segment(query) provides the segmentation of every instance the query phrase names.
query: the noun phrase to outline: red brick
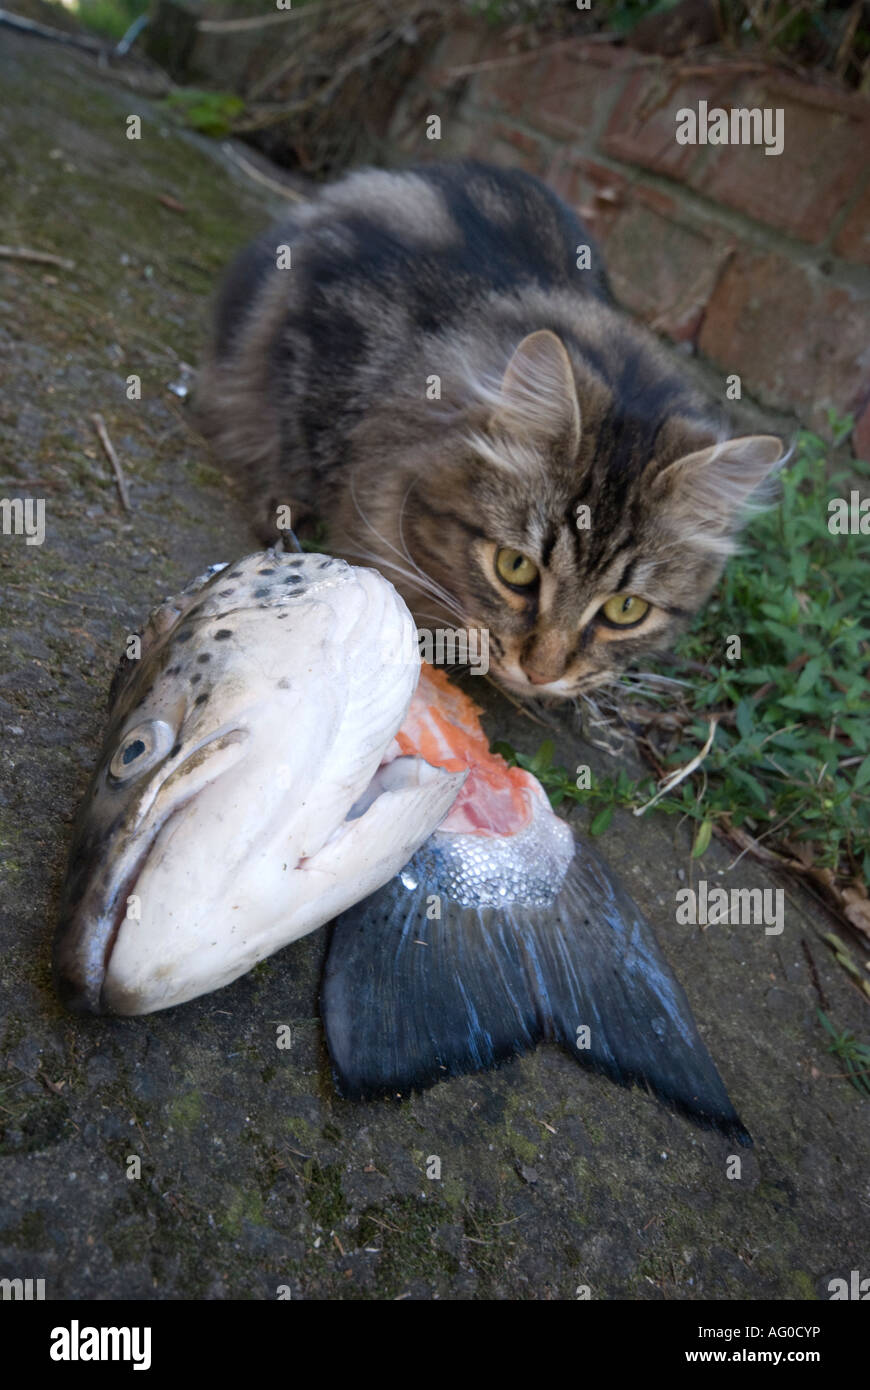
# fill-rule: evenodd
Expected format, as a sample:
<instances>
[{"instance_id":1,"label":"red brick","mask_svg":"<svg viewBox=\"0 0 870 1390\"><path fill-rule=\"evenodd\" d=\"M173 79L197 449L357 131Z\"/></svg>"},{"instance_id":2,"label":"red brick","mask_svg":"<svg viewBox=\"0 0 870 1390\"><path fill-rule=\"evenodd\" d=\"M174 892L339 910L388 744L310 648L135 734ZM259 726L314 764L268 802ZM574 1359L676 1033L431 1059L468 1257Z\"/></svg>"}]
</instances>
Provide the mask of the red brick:
<instances>
[{"instance_id":1,"label":"red brick","mask_svg":"<svg viewBox=\"0 0 870 1390\"><path fill-rule=\"evenodd\" d=\"M816 427L826 428L826 408L833 406L841 415L850 412L864 397L870 383L870 299L838 286L816 271L792 262L776 254L741 249L726 267L708 306L699 340L702 352L729 372L740 373L745 390L770 406L797 410Z\"/></svg>"},{"instance_id":2,"label":"red brick","mask_svg":"<svg viewBox=\"0 0 870 1390\"><path fill-rule=\"evenodd\" d=\"M700 325L706 302L727 259L734 249L733 239L724 231L685 212L676 200L658 190L640 185L597 161L571 153L558 168L549 170L548 181L585 221L605 249L607 265L619 300L652 326L678 341L694 338Z\"/></svg>"},{"instance_id":3,"label":"red brick","mask_svg":"<svg viewBox=\"0 0 870 1390\"><path fill-rule=\"evenodd\" d=\"M870 266L870 183L849 213L833 245L833 250L847 260Z\"/></svg>"},{"instance_id":4,"label":"red brick","mask_svg":"<svg viewBox=\"0 0 870 1390\"><path fill-rule=\"evenodd\" d=\"M632 190L634 198L663 217L675 220L686 220L681 215L680 204L671 196L662 192L658 189L642 185L635 185Z\"/></svg>"},{"instance_id":5,"label":"red brick","mask_svg":"<svg viewBox=\"0 0 870 1390\"><path fill-rule=\"evenodd\" d=\"M493 66L485 68L472 77L469 97L477 106L503 114L526 118L530 108L533 112L543 86L548 64L547 56L534 52L524 55L498 55L486 50L481 61L492 62Z\"/></svg>"},{"instance_id":6,"label":"red brick","mask_svg":"<svg viewBox=\"0 0 870 1390\"><path fill-rule=\"evenodd\" d=\"M701 326L708 301L723 268L733 252L733 244L725 234L676 220L670 200L651 190L634 189L635 198L618 213L604 238L609 272L617 298L648 325L677 341L695 340Z\"/></svg>"},{"instance_id":7,"label":"red brick","mask_svg":"<svg viewBox=\"0 0 870 1390\"><path fill-rule=\"evenodd\" d=\"M636 73L613 112L602 143L603 150L608 154L677 179L684 179L703 159L706 146L678 144L676 114L683 107L695 109L701 99L711 100L712 82L677 83L666 68L656 65ZM723 77L722 84L716 88L716 101L726 105L727 92L736 85L736 79Z\"/></svg>"},{"instance_id":8,"label":"red brick","mask_svg":"<svg viewBox=\"0 0 870 1390\"><path fill-rule=\"evenodd\" d=\"M587 144L596 136L609 108L624 88L627 78L625 67L629 59L628 51L605 48L584 48L573 46L552 55L542 78L534 106L528 106L528 120L537 128L551 135L566 137Z\"/></svg>"},{"instance_id":9,"label":"red brick","mask_svg":"<svg viewBox=\"0 0 870 1390\"><path fill-rule=\"evenodd\" d=\"M554 187L567 202L576 206L600 194L605 194L604 201L612 201L611 194L621 193L629 187L629 179L620 171L614 170L594 159L578 153L569 148L563 150L563 157L551 178Z\"/></svg>"},{"instance_id":10,"label":"red brick","mask_svg":"<svg viewBox=\"0 0 870 1390\"><path fill-rule=\"evenodd\" d=\"M604 240L622 208L628 187L628 181L625 176L596 161L568 150L550 164L546 172L547 181L564 200L586 221L597 237Z\"/></svg>"},{"instance_id":11,"label":"red brick","mask_svg":"<svg viewBox=\"0 0 870 1390\"><path fill-rule=\"evenodd\" d=\"M691 171L687 181L699 191L758 220L816 245L827 239L833 218L854 189L856 176L864 166L870 139L870 102L844 102L838 94L795 82L766 79L743 82L727 103L717 100L716 105L783 110L784 151L777 156L767 155L763 146L706 146L706 159Z\"/></svg>"},{"instance_id":12,"label":"red brick","mask_svg":"<svg viewBox=\"0 0 870 1390\"><path fill-rule=\"evenodd\" d=\"M478 123L474 155L479 158L481 146L486 150L485 158L497 164L520 168L547 181L550 169L554 160L554 155L549 145L542 140L506 122L491 121L482 130Z\"/></svg>"},{"instance_id":13,"label":"red brick","mask_svg":"<svg viewBox=\"0 0 870 1390\"><path fill-rule=\"evenodd\" d=\"M473 99L484 106L501 108L546 134L585 142L594 138L609 106L625 83L624 67L629 59L623 51L609 48L588 48L572 40L524 57L517 61L506 59L497 66L483 72L474 80Z\"/></svg>"}]
</instances>

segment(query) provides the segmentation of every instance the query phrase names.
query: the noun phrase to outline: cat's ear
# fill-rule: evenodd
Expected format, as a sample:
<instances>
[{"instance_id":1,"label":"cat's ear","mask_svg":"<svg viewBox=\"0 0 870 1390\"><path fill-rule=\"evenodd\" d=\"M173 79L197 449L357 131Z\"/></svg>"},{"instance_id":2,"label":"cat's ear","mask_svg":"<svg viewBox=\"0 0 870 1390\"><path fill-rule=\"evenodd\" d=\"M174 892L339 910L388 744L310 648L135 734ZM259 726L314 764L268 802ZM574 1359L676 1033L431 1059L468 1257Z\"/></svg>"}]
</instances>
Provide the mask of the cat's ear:
<instances>
[{"instance_id":1,"label":"cat's ear","mask_svg":"<svg viewBox=\"0 0 870 1390\"><path fill-rule=\"evenodd\" d=\"M499 392L499 401L490 420L491 428L522 436L540 446L560 446L576 453L580 438L580 411L573 368L567 352L560 338L551 330L539 330L525 337L516 348L506 368Z\"/></svg>"},{"instance_id":2,"label":"cat's ear","mask_svg":"<svg viewBox=\"0 0 870 1390\"><path fill-rule=\"evenodd\" d=\"M734 549L733 538L750 498L772 473L782 458L784 450L781 440L774 436L755 435L732 439L683 456L659 472L652 482L651 497L683 531L685 542L713 552L728 554Z\"/></svg>"}]
</instances>

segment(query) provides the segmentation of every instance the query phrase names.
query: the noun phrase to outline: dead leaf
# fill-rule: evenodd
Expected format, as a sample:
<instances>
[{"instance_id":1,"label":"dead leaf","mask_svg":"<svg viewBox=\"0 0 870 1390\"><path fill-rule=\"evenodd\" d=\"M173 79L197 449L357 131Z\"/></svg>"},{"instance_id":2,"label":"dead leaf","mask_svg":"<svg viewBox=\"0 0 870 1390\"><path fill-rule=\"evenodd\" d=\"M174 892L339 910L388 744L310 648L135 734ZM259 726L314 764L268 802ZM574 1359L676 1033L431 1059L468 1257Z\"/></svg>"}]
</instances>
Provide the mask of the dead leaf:
<instances>
[{"instance_id":1,"label":"dead leaf","mask_svg":"<svg viewBox=\"0 0 870 1390\"><path fill-rule=\"evenodd\" d=\"M180 214L186 214L188 210L185 205L169 195L165 194L159 194L156 199L165 207L170 210Z\"/></svg>"},{"instance_id":2,"label":"dead leaf","mask_svg":"<svg viewBox=\"0 0 870 1390\"><path fill-rule=\"evenodd\" d=\"M843 890L844 899L848 902L868 899L868 891L866 885L860 879L853 879Z\"/></svg>"},{"instance_id":3,"label":"dead leaf","mask_svg":"<svg viewBox=\"0 0 870 1390\"><path fill-rule=\"evenodd\" d=\"M848 889L843 895L846 900L843 913L851 924L866 935L870 937L870 901L860 898L848 902Z\"/></svg>"}]
</instances>

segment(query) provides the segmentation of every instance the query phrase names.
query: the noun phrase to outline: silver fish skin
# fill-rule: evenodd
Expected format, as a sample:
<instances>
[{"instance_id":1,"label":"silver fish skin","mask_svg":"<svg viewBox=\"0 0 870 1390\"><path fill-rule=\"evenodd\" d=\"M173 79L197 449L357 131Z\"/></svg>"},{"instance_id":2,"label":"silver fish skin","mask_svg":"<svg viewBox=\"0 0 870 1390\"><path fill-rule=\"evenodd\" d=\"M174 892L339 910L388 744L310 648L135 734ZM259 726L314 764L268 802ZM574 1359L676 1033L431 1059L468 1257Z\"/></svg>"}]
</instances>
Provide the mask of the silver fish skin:
<instances>
[{"instance_id":1,"label":"silver fish skin","mask_svg":"<svg viewBox=\"0 0 870 1390\"><path fill-rule=\"evenodd\" d=\"M227 984L276 950L328 921L392 877L445 817L466 775L446 772L415 758L398 759L384 787L376 774L407 711L419 674L413 619L398 594L377 572L320 555L289 555L269 550L209 571L153 613L143 633L141 659L123 662L111 689L111 725L75 827L54 949L56 987L70 1009L138 1015L175 1005Z\"/></svg>"}]
</instances>

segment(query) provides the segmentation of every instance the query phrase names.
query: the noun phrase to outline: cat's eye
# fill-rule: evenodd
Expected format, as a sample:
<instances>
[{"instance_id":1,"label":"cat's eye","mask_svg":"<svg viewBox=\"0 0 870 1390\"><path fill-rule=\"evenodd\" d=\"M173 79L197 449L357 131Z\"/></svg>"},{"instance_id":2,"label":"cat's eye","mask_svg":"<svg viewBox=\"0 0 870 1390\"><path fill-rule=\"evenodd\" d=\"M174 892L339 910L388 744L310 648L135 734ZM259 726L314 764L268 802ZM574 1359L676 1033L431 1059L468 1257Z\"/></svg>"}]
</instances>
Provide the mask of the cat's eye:
<instances>
[{"instance_id":1,"label":"cat's eye","mask_svg":"<svg viewBox=\"0 0 870 1390\"><path fill-rule=\"evenodd\" d=\"M619 627L633 626L640 622L648 613L650 606L648 602L636 596L629 594L617 594L608 599L599 611L608 623Z\"/></svg>"},{"instance_id":2,"label":"cat's eye","mask_svg":"<svg viewBox=\"0 0 870 1390\"><path fill-rule=\"evenodd\" d=\"M509 548L500 548L495 554L495 567L500 578L508 584L523 587L529 586L537 579L539 571L537 565L520 551Z\"/></svg>"}]
</instances>

